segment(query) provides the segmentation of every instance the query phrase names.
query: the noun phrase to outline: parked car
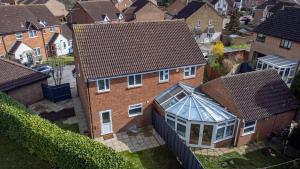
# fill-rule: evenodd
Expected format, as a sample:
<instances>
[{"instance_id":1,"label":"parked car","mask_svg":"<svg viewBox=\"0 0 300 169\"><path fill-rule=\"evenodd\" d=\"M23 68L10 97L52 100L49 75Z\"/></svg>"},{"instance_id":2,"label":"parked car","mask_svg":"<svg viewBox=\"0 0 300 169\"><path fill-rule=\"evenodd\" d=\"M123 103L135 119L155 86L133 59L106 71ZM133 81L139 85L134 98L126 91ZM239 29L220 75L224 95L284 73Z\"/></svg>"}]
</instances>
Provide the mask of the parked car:
<instances>
[{"instance_id":1,"label":"parked car","mask_svg":"<svg viewBox=\"0 0 300 169\"><path fill-rule=\"evenodd\" d=\"M54 70L51 66L44 64L41 64L37 65L31 68L39 72L49 75L54 72Z\"/></svg>"}]
</instances>

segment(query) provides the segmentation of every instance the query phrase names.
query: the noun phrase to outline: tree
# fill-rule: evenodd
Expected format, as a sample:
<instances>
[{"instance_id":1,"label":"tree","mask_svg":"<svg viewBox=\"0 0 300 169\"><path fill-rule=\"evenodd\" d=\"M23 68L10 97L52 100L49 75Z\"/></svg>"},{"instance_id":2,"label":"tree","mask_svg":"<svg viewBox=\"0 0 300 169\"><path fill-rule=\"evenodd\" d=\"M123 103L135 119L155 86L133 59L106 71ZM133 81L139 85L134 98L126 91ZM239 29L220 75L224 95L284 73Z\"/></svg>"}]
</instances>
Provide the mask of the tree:
<instances>
[{"instance_id":1,"label":"tree","mask_svg":"<svg viewBox=\"0 0 300 169\"><path fill-rule=\"evenodd\" d=\"M60 85L61 83L61 82L63 71L65 65L63 59L62 59L55 57L49 61L49 65L52 66L53 70L51 73L52 77L54 81L55 85Z\"/></svg>"},{"instance_id":2,"label":"tree","mask_svg":"<svg viewBox=\"0 0 300 169\"><path fill-rule=\"evenodd\" d=\"M222 42L219 41L213 46L212 53L208 58L208 62L210 66L211 67L215 70L221 74L224 74L224 71L223 62L222 62L224 58L224 46Z\"/></svg>"},{"instance_id":3,"label":"tree","mask_svg":"<svg viewBox=\"0 0 300 169\"><path fill-rule=\"evenodd\" d=\"M240 16L239 11L235 10L231 16L230 18L230 22L226 24L225 28L227 31L231 31L233 33L237 33L240 28Z\"/></svg>"},{"instance_id":4,"label":"tree","mask_svg":"<svg viewBox=\"0 0 300 169\"><path fill-rule=\"evenodd\" d=\"M295 76L290 89L291 89L292 92L299 101L300 99L300 72L298 72L296 76Z\"/></svg>"},{"instance_id":5,"label":"tree","mask_svg":"<svg viewBox=\"0 0 300 169\"><path fill-rule=\"evenodd\" d=\"M217 57L219 62L223 60L224 58L224 46L222 42L220 41L219 41L213 46L212 53L213 55Z\"/></svg>"}]
</instances>

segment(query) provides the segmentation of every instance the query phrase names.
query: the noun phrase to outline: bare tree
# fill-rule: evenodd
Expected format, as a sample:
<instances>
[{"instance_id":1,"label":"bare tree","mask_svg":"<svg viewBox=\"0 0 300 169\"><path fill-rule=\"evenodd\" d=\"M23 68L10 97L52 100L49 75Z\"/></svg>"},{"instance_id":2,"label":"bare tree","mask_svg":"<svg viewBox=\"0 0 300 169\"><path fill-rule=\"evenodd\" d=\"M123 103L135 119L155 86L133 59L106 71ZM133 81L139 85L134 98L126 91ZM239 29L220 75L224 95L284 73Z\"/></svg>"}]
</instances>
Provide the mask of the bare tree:
<instances>
[{"instance_id":1,"label":"bare tree","mask_svg":"<svg viewBox=\"0 0 300 169\"><path fill-rule=\"evenodd\" d=\"M49 64L51 67L52 65L53 71L51 71L51 74L53 79L56 86L61 84L61 81L64 68L65 65L63 60L59 58L56 57L50 61Z\"/></svg>"}]
</instances>

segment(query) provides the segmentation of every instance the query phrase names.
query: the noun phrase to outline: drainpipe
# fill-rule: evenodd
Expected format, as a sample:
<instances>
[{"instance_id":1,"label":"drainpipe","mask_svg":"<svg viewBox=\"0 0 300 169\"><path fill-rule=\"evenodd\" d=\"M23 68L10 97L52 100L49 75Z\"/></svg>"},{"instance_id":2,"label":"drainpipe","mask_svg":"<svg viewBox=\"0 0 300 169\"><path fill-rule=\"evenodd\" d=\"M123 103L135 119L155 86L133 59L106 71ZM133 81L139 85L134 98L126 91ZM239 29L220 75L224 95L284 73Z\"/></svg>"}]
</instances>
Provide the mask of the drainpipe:
<instances>
[{"instance_id":1,"label":"drainpipe","mask_svg":"<svg viewBox=\"0 0 300 169\"><path fill-rule=\"evenodd\" d=\"M2 35L1 38L4 48L5 52L5 56L6 55L8 54L7 50L4 39L4 35Z\"/></svg>"},{"instance_id":2,"label":"drainpipe","mask_svg":"<svg viewBox=\"0 0 300 169\"><path fill-rule=\"evenodd\" d=\"M43 29L40 30L40 31L42 35L43 45L45 52L46 56L46 60L48 60L48 51L46 49L45 44L46 46L44 37L43 33Z\"/></svg>"},{"instance_id":3,"label":"drainpipe","mask_svg":"<svg viewBox=\"0 0 300 169\"><path fill-rule=\"evenodd\" d=\"M240 126L240 119L238 119L238 122L235 135L234 146L238 146L235 144L237 144L238 132L239 134Z\"/></svg>"},{"instance_id":4,"label":"drainpipe","mask_svg":"<svg viewBox=\"0 0 300 169\"><path fill-rule=\"evenodd\" d=\"M90 98L89 83L87 79L87 83L88 95L88 102L90 114L89 112L90 123L90 127L91 131L90 130L91 134L91 138L94 139L93 123L92 119L92 115L91 104L90 105L91 101L90 103Z\"/></svg>"}]
</instances>

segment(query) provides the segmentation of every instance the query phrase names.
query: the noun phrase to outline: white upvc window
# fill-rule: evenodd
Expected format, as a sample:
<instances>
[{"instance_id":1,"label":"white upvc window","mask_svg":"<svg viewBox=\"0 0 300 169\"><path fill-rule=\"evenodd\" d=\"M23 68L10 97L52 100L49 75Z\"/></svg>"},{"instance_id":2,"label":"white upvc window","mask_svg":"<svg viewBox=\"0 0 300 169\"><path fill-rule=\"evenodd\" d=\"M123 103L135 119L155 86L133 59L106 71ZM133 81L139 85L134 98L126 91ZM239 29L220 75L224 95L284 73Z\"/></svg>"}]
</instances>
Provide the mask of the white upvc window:
<instances>
[{"instance_id":1,"label":"white upvc window","mask_svg":"<svg viewBox=\"0 0 300 169\"><path fill-rule=\"evenodd\" d=\"M110 91L110 79L100 79L102 80L97 80L97 89L98 93L106 92Z\"/></svg>"},{"instance_id":2,"label":"white upvc window","mask_svg":"<svg viewBox=\"0 0 300 169\"><path fill-rule=\"evenodd\" d=\"M130 88L142 86L142 75L140 74L136 74L138 75L134 75L128 76L127 80L128 78L128 88Z\"/></svg>"},{"instance_id":3,"label":"white upvc window","mask_svg":"<svg viewBox=\"0 0 300 169\"><path fill-rule=\"evenodd\" d=\"M17 32L16 34L15 32L16 39L19 40L23 38L23 33L21 32Z\"/></svg>"},{"instance_id":4,"label":"white upvc window","mask_svg":"<svg viewBox=\"0 0 300 169\"><path fill-rule=\"evenodd\" d=\"M29 33L29 37L32 38L39 36L37 35L37 31L35 30L30 30Z\"/></svg>"},{"instance_id":5,"label":"white upvc window","mask_svg":"<svg viewBox=\"0 0 300 169\"><path fill-rule=\"evenodd\" d=\"M256 126L256 122L258 121L246 121L245 123L244 121L243 136L246 135L255 133Z\"/></svg>"},{"instance_id":6,"label":"white upvc window","mask_svg":"<svg viewBox=\"0 0 300 169\"><path fill-rule=\"evenodd\" d=\"M169 80L169 70L161 70L163 71L159 71L159 82L161 83L170 81Z\"/></svg>"},{"instance_id":7,"label":"white upvc window","mask_svg":"<svg viewBox=\"0 0 300 169\"><path fill-rule=\"evenodd\" d=\"M51 26L50 28L49 26L50 32L55 32L55 26Z\"/></svg>"},{"instance_id":8,"label":"white upvc window","mask_svg":"<svg viewBox=\"0 0 300 169\"><path fill-rule=\"evenodd\" d=\"M236 120L233 120L226 122L219 124L218 123L216 137L216 141L220 141L231 138L232 136L233 138L234 129Z\"/></svg>"},{"instance_id":9,"label":"white upvc window","mask_svg":"<svg viewBox=\"0 0 300 169\"><path fill-rule=\"evenodd\" d=\"M175 123L176 117L174 117L174 116L167 113L166 116L166 121L169 126L174 129L175 129Z\"/></svg>"},{"instance_id":10,"label":"white upvc window","mask_svg":"<svg viewBox=\"0 0 300 169\"><path fill-rule=\"evenodd\" d=\"M191 66L189 67L185 67L184 70L184 78L192 78L196 76L196 66Z\"/></svg>"},{"instance_id":11,"label":"white upvc window","mask_svg":"<svg viewBox=\"0 0 300 169\"><path fill-rule=\"evenodd\" d=\"M182 119L178 118L177 117L176 131L179 135L181 137L184 139L186 138L186 127L187 129L186 125L186 121Z\"/></svg>"},{"instance_id":12,"label":"white upvc window","mask_svg":"<svg viewBox=\"0 0 300 169\"><path fill-rule=\"evenodd\" d=\"M41 51L40 47L36 47L38 48L34 48L34 52L36 56L41 56Z\"/></svg>"},{"instance_id":13,"label":"white upvc window","mask_svg":"<svg viewBox=\"0 0 300 169\"><path fill-rule=\"evenodd\" d=\"M280 47L287 49L290 49L292 45L292 42L288 40L282 39L280 45Z\"/></svg>"},{"instance_id":14,"label":"white upvc window","mask_svg":"<svg viewBox=\"0 0 300 169\"><path fill-rule=\"evenodd\" d=\"M143 105L142 103L138 103L140 104L129 105L128 110L128 116L131 117L138 116L143 114Z\"/></svg>"}]
</instances>

